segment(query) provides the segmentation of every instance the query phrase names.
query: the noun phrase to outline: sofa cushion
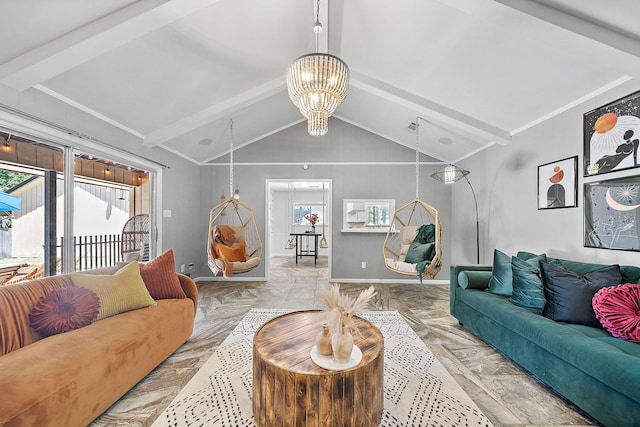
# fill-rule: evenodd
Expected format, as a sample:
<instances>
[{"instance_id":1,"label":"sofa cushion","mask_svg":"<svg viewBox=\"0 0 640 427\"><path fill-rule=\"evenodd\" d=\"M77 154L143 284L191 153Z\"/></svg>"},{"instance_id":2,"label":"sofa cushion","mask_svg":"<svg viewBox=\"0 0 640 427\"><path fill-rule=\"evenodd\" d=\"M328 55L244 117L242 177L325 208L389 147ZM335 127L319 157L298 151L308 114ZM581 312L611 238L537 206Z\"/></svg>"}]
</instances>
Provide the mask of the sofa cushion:
<instances>
[{"instance_id":1,"label":"sofa cushion","mask_svg":"<svg viewBox=\"0 0 640 427\"><path fill-rule=\"evenodd\" d=\"M74 273L70 275L74 285L89 289L96 293L100 301L100 310L96 320L100 320L120 313L136 309L155 305L156 303L150 295L140 274L140 266L135 262L127 265L118 271L113 275L101 275Z\"/></svg>"},{"instance_id":2,"label":"sofa cushion","mask_svg":"<svg viewBox=\"0 0 640 427\"><path fill-rule=\"evenodd\" d=\"M74 330L88 325L95 321L98 315L100 304L98 296L92 291L86 288L74 287L69 287L55 290L39 300L29 315L30 323L32 327L40 336L45 337Z\"/></svg>"},{"instance_id":3,"label":"sofa cushion","mask_svg":"<svg viewBox=\"0 0 640 427\"><path fill-rule=\"evenodd\" d=\"M492 271L477 271L467 270L465 271L461 271L458 275L458 283L461 288L468 289L478 289L483 290L487 288L487 284L492 277Z\"/></svg>"},{"instance_id":4,"label":"sofa cushion","mask_svg":"<svg viewBox=\"0 0 640 427\"><path fill-rule=\"evenodd\" d=\"M543 254L524 260L517 257L512 257L513 289L510 300L513 304L530 309L537 313L541 313L543 309L545 302L542 280L540 274L539 261L546 261L546 255Z\"/></svg>"},{"instance_id":5,"label":"sofa cushion","mask_svg":"<svg viewBox=\"0 0 640 427\"><path fill-rule=\"evenodd\" d=\"M604 288L598 291L593 298L593 308L598 319L603 326L615 337L634 342L640 342L640 285L636 284L622 284L617 286Z\"/></svg>"},{"instance_id":6,"label":"sofa cushion","mask_svg":"<svg viewBox=\"0 0 640 427\"><path fill-rule=\"evenodd\" d=\"M140 273L145 284L151 296L154 300L176 298L187 298L181 286L175 269L174 254L172 249L169 249L161 255L145 264L140 264Z\"/></svg>"},{"instance_id":7,"label":"sofa cushion","mask_svg":"<svg viewBox=\"0 0 640 427\"><path fill-rule=\"evenodd\" d=\"M511 296L512 292L512 284L513 278L511 262L512 262L511 257L496 249L494 251L492 275L489 284L489 292L500 295Z\"/></svg>"},{"instance_id":8,"label":"sofa cushion","mask_svg":"<svg viewBox=\"0 0 640 427\"><path fill-rule=\"evenodd\" d=\"M546 303L541 314L553 320L586 325L596 327L601 327L600 323L596 317L591 302L597 291L604 287L618 285L622 278L619 264L608 266L589 272L582 276L566 269L546 262L540 262L540 266Z\"/></svg>"}]
</instances>

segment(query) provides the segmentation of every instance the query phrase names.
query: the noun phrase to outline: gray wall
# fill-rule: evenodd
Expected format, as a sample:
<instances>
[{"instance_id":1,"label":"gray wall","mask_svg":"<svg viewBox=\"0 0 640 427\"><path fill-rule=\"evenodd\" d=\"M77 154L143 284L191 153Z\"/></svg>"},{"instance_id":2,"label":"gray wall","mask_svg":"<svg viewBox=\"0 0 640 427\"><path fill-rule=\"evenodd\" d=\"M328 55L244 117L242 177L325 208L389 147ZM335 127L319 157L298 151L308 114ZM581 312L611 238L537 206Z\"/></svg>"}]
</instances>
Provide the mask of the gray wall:
<instances>
[{"instance_id":1,"label":"gray wall","mask_svg":"<svg viewBox=\"0 0 640 427\"><path fill-rule=\"evenodd\" d=\"M612 263L640 265L640 253L583 247L583 183L640 173L637 169L583 178L583 140L582 121L584 113L640 89L638 78L514 136L512 142L506 146L495 146L473 157L460 165L471 171L469 177L477 193L480 212L482 254L481 263L491 264L495 247L510 255L522 250L569 259L608 264ZM578 155L578 208L537 210L537 166ZM468 185L462 181L454 185L451 203L454 207L452 221L457 226L453 229L451 263L456 264L475 264L475 252L468 238L474 234L475 220L470 216L473 201Z\"/></svg>"},{"instance_id":2,"label":"gray wall","mask_svg":"<svg viewBox=\"0 0 640 427\"><path fill-rule=\"evenodd\" d=\"M267 179L333 179L331 219L332 229L328 237L332 260L331 275L334 280L383 280L394 281L415 279L390 272L383 266L382 247L385 235L368 233L341 233L342 215L342 199L349 198L395 199L397 208L415 198L415 165L354 165L349 162L415 162L415 151L336 119L332 118L329 125L329 133L322 137L312 137L307 134L306 123L301 123L234 152L234 186L240 189L241 201L253 209L265 243L269 240L264 237L266 222L265 208L266 204L265 183ZM443 254L444 264L437 279L448 279L451 224L447 221L450 216L450 187L431 179L430 174L437 170L441 165L422 165L420 169L420 198L439 210L443 229ZM206 229L210 209L218 203L222 191L228 196L229 188L229 166L207 166L202 168L202 198L200 247L206 248ZM265 262L244 277L265 277ZM242 166L238 164L251 162L270 163L289 163L285 165ZM199 276L209 276L205 257L200 264ZM228 157L219 159L219 163L228 163ZM367 262L367 269L361 269L361 261ZM303 163L310 163L308 171L302 168ZM429 158L424 158L420 161L434 161ZM330 163L322 166L313 163Z\"/></svg>"}]
</instances>

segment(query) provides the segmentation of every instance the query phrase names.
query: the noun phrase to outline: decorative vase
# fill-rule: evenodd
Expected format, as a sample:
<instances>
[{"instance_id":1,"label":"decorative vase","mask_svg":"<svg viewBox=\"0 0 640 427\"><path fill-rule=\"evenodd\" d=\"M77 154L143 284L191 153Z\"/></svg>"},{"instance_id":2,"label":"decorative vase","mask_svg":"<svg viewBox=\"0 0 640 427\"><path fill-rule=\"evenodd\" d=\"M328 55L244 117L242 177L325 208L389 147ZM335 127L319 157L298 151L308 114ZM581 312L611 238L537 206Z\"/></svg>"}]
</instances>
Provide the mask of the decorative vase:
<instances>
[{"instance_id":1,"label":"decorative vase","mask_svg":"<svg viewBox=\"0 0 640 427\"><path fill-rule=\"evenodd\" d=\"M311 227L311 232L314 233L316 232L315 225L316 224L312 224Z\"/></svg>"},{"instance_id":2,"label":"decorative vase","mask_svg":"<svg viewBox=\"0 0 640 427\"><path fill-rule=\"evenodd\" d=\"M322 325L323 329L316 337L316 346L319 354L328 356L332 355L332 337L330 331L326 322L323 322Z\"/></svg>"},{"instance_id":3,"label":"decorative vase","mask_svg":"<svg viewBox=\"0 0 640 427\"><path fill-rule=\"evenodd\" d=\"M332 344L334 359L339 363L345 363L349 362L353 348L354 343L352 334L346 329L344 323L341 322L341 327L340 332L337 332L332 335Z\"/></svg>"}]
</instances>

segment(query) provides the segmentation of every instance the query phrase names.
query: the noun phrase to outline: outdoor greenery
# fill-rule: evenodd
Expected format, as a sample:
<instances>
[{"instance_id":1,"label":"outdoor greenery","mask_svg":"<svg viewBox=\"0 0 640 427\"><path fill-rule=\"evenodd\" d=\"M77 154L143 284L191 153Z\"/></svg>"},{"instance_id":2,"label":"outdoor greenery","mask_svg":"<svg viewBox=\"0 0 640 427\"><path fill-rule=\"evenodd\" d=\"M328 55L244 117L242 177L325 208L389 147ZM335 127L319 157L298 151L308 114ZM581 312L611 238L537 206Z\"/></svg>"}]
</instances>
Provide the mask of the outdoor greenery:
<instances>
[{"instance_id":1,"label":"outdoor greenery","mask_svg":"<svg viewBox=\"0 0 640 427\"><path fill-rule=\"evenodd\" d=\"M24 181L30 178L32 175L28 174L15 172L4 170L0 170L0 191L5 192Z\"/></svg>"}]
</instances>

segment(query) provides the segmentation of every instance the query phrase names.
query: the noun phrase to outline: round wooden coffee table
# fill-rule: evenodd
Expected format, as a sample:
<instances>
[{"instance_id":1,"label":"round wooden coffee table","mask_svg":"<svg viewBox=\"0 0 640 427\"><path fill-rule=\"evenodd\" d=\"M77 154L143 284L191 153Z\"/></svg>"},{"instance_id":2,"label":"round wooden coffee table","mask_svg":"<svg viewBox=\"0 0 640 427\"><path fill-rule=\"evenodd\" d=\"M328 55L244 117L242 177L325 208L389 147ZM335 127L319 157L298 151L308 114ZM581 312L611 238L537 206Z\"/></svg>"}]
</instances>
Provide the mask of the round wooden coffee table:
<instances>
[{"instance_id":1,"label":"round wooden coffee table","mask_svg":"<svg viewBox=\"0 0 640 427\"><path fill-rule=\"evenodd\" d=\"M383 412L384 341L379 329L361 317L355 319L362 336L354 333L354 343L362 350L362 360L356 367L344 370L329 370L319 367L311 360L310 351L315 344L316 335L322 330L317 311L304 311L290 313L273 319L263 325L255 334L253 345L253 411L256 424L260 427L285 426L315 426L319 427L356 426L378 426Z\"/></svg>"}]
</instances>

